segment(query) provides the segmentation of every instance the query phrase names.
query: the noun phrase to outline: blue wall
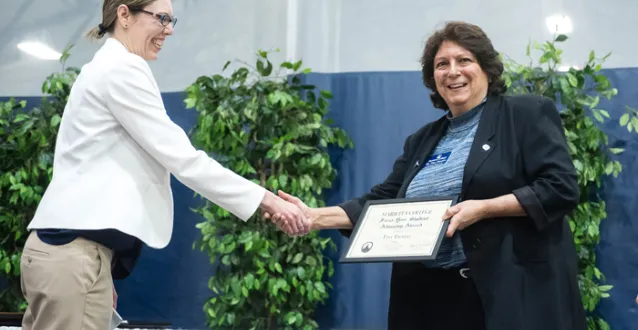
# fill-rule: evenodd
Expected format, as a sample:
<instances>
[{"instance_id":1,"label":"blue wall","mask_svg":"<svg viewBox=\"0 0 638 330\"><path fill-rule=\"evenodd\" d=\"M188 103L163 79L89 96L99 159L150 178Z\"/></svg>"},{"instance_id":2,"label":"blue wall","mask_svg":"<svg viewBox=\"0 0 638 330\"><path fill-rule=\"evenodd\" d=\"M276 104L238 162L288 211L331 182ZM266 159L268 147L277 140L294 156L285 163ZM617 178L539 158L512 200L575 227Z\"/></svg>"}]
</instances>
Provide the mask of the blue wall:
<instances>
[{"instance_id":1,"label":"blue wall","mask_svg":"<svg viewBox=\"0 0 638 330\"><path fill-rule=\"evenodd\" d=\"M339 171L339 177L327 195L327 204L332 205L364 193L372 186L385 178L394 160L401 152L404 139L422 125L440 116L442 112L432 107L418 72L311 74L307 81L330 91L335 95L330 116L353 138L356 149L333 153L333 162ZM163 250L144 249L142 258L131 277L116 284L120 296L118 308L125 319L150 321L168 321L182 328L203 328L205 319L201 308L210 294L206 284L213 270L205 254L192 249L192 243L200 233L194 226L201 219L189 210L200 202L193 198L193 193L173 179L173 188L175 199L175 229L171 243ZM601 107L609 110L612 120L602 126L609 135L611 147L626 147L626 153L615 157L623 163L623 173L616 179L605 179L602 193L608 204L608 218L601 227L602 239L598 253L599 266L613 286L612 297L601 304L600 312L610 323L613 330L635 329L638 319L635 298L638 293L638 217L638 180L635 175L638 171L638 139L635 133L629 134L616 123L625 104L638 107L638 69L605 70L612 83L621 92L612 104L601 102ZM327 304L319 309L318 318L322 329L347 328L384 329L388 299L390 266L385 264L337 265L332 281L334 290ZM181 93L165 93L163 97L170 117L187 132L196 121L196 112L184 109ZM335 231L327 231L322 234L333 237L340 249L344 241Z\"/></svg>"}]
</instances>

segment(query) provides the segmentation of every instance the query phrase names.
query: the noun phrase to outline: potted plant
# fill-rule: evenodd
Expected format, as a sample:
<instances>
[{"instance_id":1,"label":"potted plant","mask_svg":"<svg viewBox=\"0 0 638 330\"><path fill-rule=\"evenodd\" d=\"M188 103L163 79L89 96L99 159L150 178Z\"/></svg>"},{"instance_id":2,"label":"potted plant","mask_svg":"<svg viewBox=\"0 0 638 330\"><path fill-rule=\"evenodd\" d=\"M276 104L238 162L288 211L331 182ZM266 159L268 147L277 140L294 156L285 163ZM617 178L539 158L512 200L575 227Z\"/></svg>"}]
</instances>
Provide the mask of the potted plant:
<instances>
[{"instance_id":1,"label":"potted plant","mask_svg":"<svg viewBox=\"0 0 638 330\"><path fill-rule=\"evenodd\" d=\"M351 146L351 142L343 130L330 126L331 122L326 117L332 95L326 91L317 91L314 86L302 84L301 75L309 73L309 69L301 70L302 61L281 63L276 69L268 57L269 52L259 50L254 68L245 63L226 76L220 74L199 77L186 91L186 106L199 112L198 121L191 134L194 144L215 156L218 161L231 170L273 191L281 189L304 200L311 207L323 206L322 190L331 187L336 172L331 163L327 149L331 144L343 148ZM328 238L321 238L316 231L302 237L288 237L258 215L243 223L224 210L207 202L196 210L205 220L197 225L203 235L197 245L210 256L211 263L218 261L214 276L210 278L209 287L216 294L205 303L204 308L210 328L271 329L315 329L319 326L313 317L316 306L327 298L330 285L326 278L333 274L333 262L324 256L324 251L336 245ZM291 77L286 74L281 71L290 71ZM232 63L227 62L224 70Z\"/></svg>"},{"instance_id":2,"label":"potted plant","mask_svg":"<svg viewBox=\"0 0 638 330\"><path fill-rule=\"evenodd\" d=\"M618 92L610 83L607 77L601 72L603 63L610 54L598 59L592 50L582 68L575 67L563 68L561 62L562 50L556 46L569 38L565 35L557 35L555 39L542 44L534 43L528 45L526 53L530 60L530 64L522 65L510 60L505 60L506 68L504 76L509 92L513 94L533 94L545 96L555 101L563 109L560 114L564 125L569 151L578 174L578 180L581 190L581 200L576 210L569 215L569 224L574 235L579 261L579 284L585 309L588 313L588 329L610 329L606 321L593 313L600 300L610 296L608 292L613 286L606 285L604 276L596 265L595 250L600 240L599 226L602 220L606 218L605 203L597 193L603 178L609 175L618 176L623 166L617 161L611 159L610 155L622 152L622 149L608 148L608 136L595 124L604 122L610 116L607 110L602 109L599 104L600 98L612 99ZM638 128L638 120L635 110L627 108L628 112L620 116L620 126L626 126L629 132ZM531 56L532 49L540 52L537 64Z\"/></svg>"}]
</instances>

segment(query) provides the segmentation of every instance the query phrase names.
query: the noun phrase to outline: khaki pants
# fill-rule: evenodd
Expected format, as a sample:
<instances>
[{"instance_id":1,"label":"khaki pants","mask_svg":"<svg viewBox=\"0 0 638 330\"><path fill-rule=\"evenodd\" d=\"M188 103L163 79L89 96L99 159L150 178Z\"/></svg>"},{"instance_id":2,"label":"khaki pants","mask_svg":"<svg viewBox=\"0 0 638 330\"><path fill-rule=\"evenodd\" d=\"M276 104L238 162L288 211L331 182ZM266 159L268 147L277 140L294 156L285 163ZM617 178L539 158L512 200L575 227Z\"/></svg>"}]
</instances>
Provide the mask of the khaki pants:
<instances>
[{"instance_id":1,"label":"khaki pants","mask_svg":"<svg viewBox=\"0 0 638 330\"><path fill-rule=\"evenodd\" d=\"M58 246L50 245L41 241L35 232L31 232L25 245L21 260L21 283L23 293L28 303L22 322L22 330L105 330L109 327L113 304L111 268L112 251L102 245L79 237L69 244Z\"/></svg>"}]
</instances>

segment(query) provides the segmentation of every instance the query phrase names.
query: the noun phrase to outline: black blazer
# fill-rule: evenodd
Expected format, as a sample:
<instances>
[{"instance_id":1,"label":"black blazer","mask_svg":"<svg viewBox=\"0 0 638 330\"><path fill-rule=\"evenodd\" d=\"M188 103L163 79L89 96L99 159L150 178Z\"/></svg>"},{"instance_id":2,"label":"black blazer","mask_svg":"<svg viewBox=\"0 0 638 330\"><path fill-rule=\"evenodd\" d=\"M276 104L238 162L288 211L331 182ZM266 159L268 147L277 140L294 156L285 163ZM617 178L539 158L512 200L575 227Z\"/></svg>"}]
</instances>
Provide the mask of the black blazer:
<instances>
[{"instance_id":1,"label":"black blazer","mask_svg":"<svg viewBox=\"0 0 638 330\"><path fill-rule=\"evenodd\" d=\"M484 219L460 232L471 274L482 302L487 330L586 330L586 319L577 280L577 257L572 233L565 216L576 207L579 201L579 189L576 172L569 154L559 113L551 100L535 96L489 96L479 122L479 126L465 167L460 200L487 199L513 193L526 211L527 217ZM449 122L443 115L439 120L429 123L407 138L402 155L395 161L392 172L384 182L373 187L370 192L362 197L340 204L352 222L356 222L366 201L382 199L403 198L410 182L420 169L415 163L423 164L446 130ZM394 323L392 310L401 309L401 305L412 303L403 299L414 286L404 279L419 263L393 263L391 283L389 326ZM428 320L422 320L420 330L427 324ZM352 231L341 231L347 237Z\"/></svg>"}]
</instances>

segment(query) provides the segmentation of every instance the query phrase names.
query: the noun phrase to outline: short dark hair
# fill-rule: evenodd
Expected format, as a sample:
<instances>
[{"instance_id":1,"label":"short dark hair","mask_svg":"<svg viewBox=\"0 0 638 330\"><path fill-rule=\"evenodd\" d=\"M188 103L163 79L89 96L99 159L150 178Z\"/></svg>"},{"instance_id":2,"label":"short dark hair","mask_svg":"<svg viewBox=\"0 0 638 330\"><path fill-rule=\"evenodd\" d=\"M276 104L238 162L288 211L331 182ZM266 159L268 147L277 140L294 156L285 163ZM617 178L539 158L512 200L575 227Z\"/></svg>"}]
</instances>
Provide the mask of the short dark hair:
<instances>
[{"instance_id":1,"label":"short dark hair","mask_svg":"<svg viewBox=\"0 0 638 330\"><path fill-rule=\"evenodd\" d=\"M434 59L440 47L444 41L450 41L455 43L466 49L473 54L482 70L485 72L488 78L488 95L497 95L505 93L507 88L502 77L504 66L499 56L499 54L494 48L491 41L483 30L479 26L464 22L452 21L454 22L447 22L445 26L430 36L426 43L421 60L423 82L426 87L431 90L430 97L434 106L444 110L450 109L437 90L434 78Z\"/></svg>"}]
</instances>

